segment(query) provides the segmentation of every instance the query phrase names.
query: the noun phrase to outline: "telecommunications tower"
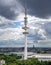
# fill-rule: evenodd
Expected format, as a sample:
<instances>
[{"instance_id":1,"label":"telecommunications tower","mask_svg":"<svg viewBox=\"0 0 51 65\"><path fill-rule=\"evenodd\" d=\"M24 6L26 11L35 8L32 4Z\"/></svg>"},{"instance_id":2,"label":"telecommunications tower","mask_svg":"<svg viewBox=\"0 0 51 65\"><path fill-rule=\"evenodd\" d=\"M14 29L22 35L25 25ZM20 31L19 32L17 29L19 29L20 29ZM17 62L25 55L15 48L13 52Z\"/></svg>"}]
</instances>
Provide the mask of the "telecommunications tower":
<instances>
[{"instance_id":1,"label":"telecommunications tower","mask_svg":"<svg viewBox=\"0 0 51 65\"><path fill-rule=\"evenodd\" d=\"M24 27L21 28L25 30L24 31L23 33L25 37L25 41L24 52L24 60L28 59L27 58L27 36L28 34L27 29L29 29L27 26L27 13L26 2L25 3L25 12L24 23Z\"/></svg>"}]
</instances>

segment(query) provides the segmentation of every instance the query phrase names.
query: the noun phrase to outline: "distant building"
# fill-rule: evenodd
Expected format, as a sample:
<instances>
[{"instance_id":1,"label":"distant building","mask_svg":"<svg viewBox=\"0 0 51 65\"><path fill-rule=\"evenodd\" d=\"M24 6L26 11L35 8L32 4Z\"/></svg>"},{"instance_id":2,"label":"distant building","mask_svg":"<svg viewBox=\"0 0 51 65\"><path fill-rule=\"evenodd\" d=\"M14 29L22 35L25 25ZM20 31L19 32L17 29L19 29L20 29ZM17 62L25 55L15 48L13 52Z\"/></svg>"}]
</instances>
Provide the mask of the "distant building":
<instances>
[{"instance_id":1,"label":"distant building","mask_svg":"<svg viewBox=\"0 0 51 65\"><path fill-rule=\"evenodd\" d=\"M4 54L4 53L8 54L18 52L23 52L24 51L24 47L17 47L19 48L13 47L1 47L0 50L0 54ZM33 47L28 47L27 50L29 52L42 53L50 53L51 55L51 48L38 47L35 47L33 44Z\"/></svg>"}]
</instances>

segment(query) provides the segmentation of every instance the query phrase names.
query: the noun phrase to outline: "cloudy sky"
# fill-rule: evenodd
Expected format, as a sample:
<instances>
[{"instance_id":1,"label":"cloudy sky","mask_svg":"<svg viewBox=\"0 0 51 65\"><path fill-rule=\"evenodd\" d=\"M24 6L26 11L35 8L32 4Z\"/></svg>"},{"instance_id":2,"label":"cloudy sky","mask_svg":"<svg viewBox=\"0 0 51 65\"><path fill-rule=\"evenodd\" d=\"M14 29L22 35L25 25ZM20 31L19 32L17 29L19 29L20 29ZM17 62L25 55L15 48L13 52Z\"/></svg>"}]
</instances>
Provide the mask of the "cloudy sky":
<instances>
[{"instance_id":1,"label":"cloudy sky","mask_svg":"<svg viewBox=\"0 0 51 65\"><path fill-rule=\"evenodd\" d=\"M25 39L23 34L22 33L24 30L22 28L24 25L24 10L25 0L0 0L0 47L20 47L24 46L24 41ZM26 0L27 13L28 21L28 26L29 28L28 33L29 31L28 38L28 46L36 45L34 46L37 47L51 47L51 0Z\"/></svg>"}]
</instances>

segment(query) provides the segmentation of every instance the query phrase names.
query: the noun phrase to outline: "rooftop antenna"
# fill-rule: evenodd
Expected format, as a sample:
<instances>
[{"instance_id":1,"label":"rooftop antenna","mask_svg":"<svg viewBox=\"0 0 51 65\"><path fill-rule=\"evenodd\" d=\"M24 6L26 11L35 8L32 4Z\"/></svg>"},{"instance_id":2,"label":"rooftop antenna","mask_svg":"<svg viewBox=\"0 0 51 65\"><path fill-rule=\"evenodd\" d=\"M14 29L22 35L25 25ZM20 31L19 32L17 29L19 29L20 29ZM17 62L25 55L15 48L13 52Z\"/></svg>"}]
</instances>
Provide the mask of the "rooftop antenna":
<instances>
[{"instance_id":1,"label":"rooftop antenna","mask_svg":"<svg viewBox=\"0 0 51 65\"><path fill-rule=\"evenodd\" d=\"M24 27L21 28L25 30L24 31L23 33L25 37L25 41L24 52L24 60L28 59L27 58L27 34L28 36L27 28L28 30L27 23L27 11L26 4L26 0L25 1L25 12L24 23Z\"/></svg>"}]
</instances>

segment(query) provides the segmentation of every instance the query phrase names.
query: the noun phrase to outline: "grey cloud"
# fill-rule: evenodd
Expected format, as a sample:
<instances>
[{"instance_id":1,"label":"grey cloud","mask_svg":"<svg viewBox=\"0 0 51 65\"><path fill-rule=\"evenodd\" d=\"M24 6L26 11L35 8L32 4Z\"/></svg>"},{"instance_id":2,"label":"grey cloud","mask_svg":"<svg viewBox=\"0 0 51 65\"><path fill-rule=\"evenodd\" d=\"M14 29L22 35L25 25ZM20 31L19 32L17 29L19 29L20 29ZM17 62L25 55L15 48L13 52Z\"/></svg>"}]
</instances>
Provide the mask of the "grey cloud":
<instances>
[{"instance_id":1,"label":"grey cloud","mask_svg":"<svg viewBox=\"0 0 51 65\"><path fill-rule=\"evenodd\" d=\"M23 46L25 44L19 40L16 40L12 39L10 40L0 40L0 47L16 47Z\"/></svg>"},{"instance_id":2,"label":"grey cloud","mask_svg":"<svg viewBox=\"0 0 51 65\"><path fill-rule=\"evenodd\" d=\"M29 32L29 36L28 34L29 39L33 40L37 42L40 40L45 40L45 38L41 36L43 35L38 33L39 31L39 29L35 29L30 31ZM45 34L44 33L44 35L45 35Z\"/></svg>"},{"instance_id":3,"label":"grey cloud","mask_svg":"<svg viewBox=\"0 0 51 65\"><path fill-rule=\"evenodd\" d=\"M35 45L38 47L51 47L51 41L49 40L50 41L47 40L45 41L41 41L37 44Z\"/></svg>"},{"instance_id":4,"label":"grey cloud","mask_svg":"<svg viewBox=\"0 0 51 65\"><path fill-rule=\"evenodd\" d=\"M14 19L15 15L16 16L14 12L15 11L11 11L9 6L1 6L0 4L0 16L3 16L9 19Z\"/></svg>"},{"instance_id":5,"label":"grey cloud","mask_svg":"<svg viewBox=\"0 0 51 65\"><path fill-rule=\"evenodd\" d=\"M46 36L49 38L51 38L51 22L48 22L43 25L42 26L42 27L45 31L46 32Z\"/></svg>"},{"instance_id":6,"label":"grey cloud","mask_svg":"<svg viewBox=\"0 0 51 65\"><path fill-rule=\"evenodd\" d=\"M26 0L27 9L28 9L28 14L33 15L34 17L34 15L41 18L49 18L47 17L51 16L51 0ZM21 2L24 6L25 0L18 0L21 1Z\"/></svg>"},{"instance_id":7,"label":"grey cloud","mask_svg":"<svg viewBox=\"0 0 51 65\"><path fill-rule=\"evenodd\" d=\"M51 22L46 21L46 22L43 23L45 24L37 23L33 24L33 26L34 26L45 31L43 34L49 39L51 39ZM38 29L36 33L37 34L41 36L41 34L38 34ZM36 31L35 29L34 33ZM35 37L37 36L36 34ZM32 36L33 36L33 35L32 34Z\"/></svg>"},{"instance_id":8,"label":"grey cloud","mask_svg":"<svg viewBox=\"0 0 51 65\"><path fill-rule=\"evenodd\" d=\"M8 19L15 19L16 17L17 16L18 16L21 10L21 6L18 1L14 0L0 0L0 16L6 17Z\"/></svg>"},{"instance_id":9,"label":"grey cloud","mask_svg":"<svg viewBox=\"0 0 51 65\"><path fill-rule=\"evenodd\" d=\"M28 10L28 14L38 17L43 18L47 18L51 16L51 0L26 0L27 10ZM16 17L17 16L18 16L20 11L23 12L23 8L25 3L25 0L7 0L9 1L6 0L2 1L4 0L0 0L0 15L5 17L9 19L15 19ZM3 3L4 3L4 4L3 5ZM16 12L18 13L15 13Z\"/></svg>"},{"instance_id":10,"label":"grey cloud","mask_svg":"<svg viewBox=\"0 0 51 65\"><path fill-rule=\"evenodd\" d=\"M27 10L28 10L28 14L38 17L43 18L49 18L47 17L51 16L51 0L26 0ZM25 3L25 0L7 0L9 1L6 0L2 1L4 0L0 0L0 15L5 17L9 19L15 19L17 15L18 16L21 10L21 12L23 12L23 8ZM3 3L4 3L4 4L3 5ZM18 13L15 13L16 12Z\"/></svg>"}]
</instances>

